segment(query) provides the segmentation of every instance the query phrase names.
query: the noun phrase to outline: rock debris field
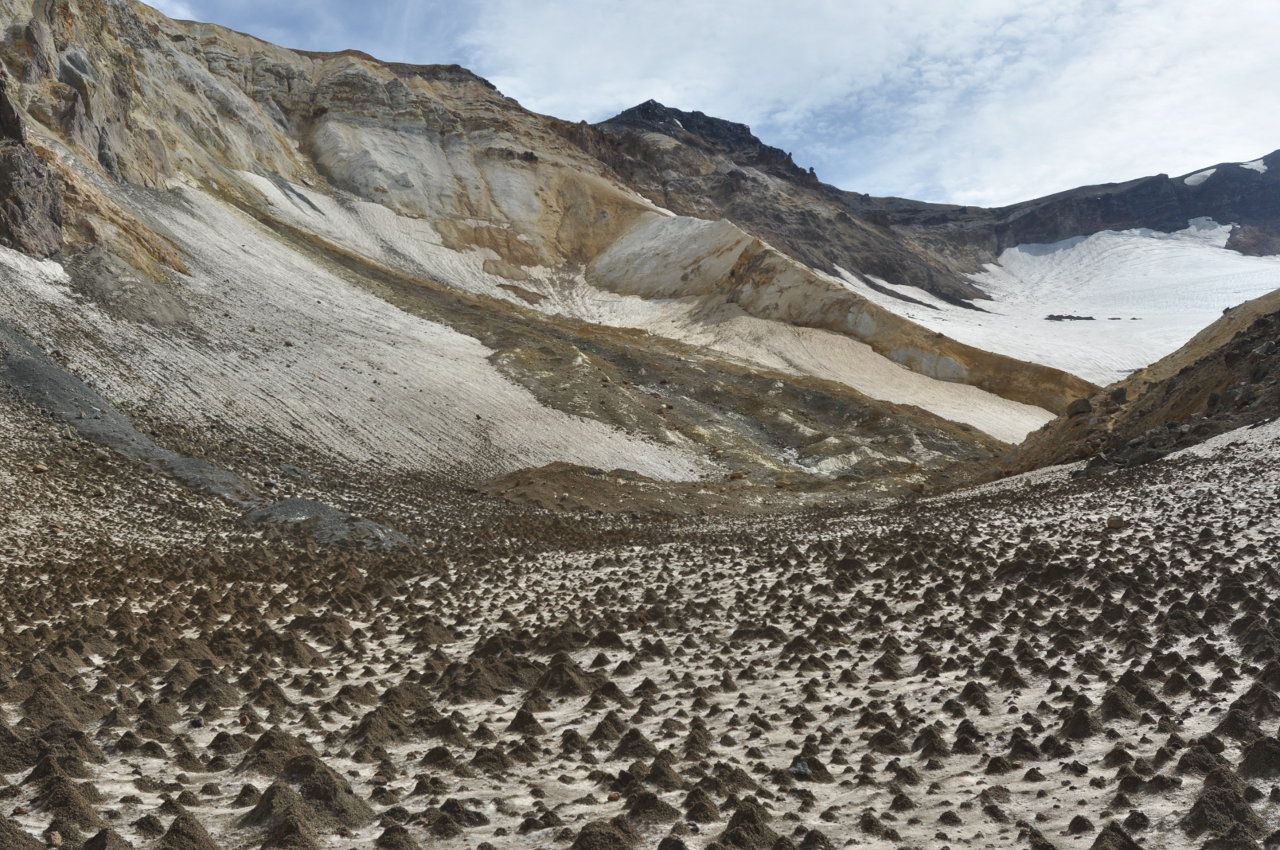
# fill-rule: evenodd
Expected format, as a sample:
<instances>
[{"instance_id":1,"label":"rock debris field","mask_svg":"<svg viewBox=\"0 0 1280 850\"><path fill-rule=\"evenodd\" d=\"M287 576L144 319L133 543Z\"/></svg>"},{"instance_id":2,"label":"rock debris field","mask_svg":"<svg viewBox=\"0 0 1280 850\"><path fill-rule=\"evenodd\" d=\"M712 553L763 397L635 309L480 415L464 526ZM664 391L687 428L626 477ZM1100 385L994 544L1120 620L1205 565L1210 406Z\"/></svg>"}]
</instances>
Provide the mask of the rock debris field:
<instances>
[{"instance_id":1,"label":"rock debris field","mask_svg":"<svg viewBox=\"0 0 1280 850\"><path fill-rule=\"evenodd\" d=\"M228 536L224 547L76 542L73 556L5 560L0 631L0 848L260 848L739 848L1247 848L1280 842L1280 638L1277 560L1280 429L1275 423L1226 435L1201 448L1140 469L1105 473L1065 467L939 499L768 520L680 520L563 544L537 532L486 534L387 555Z\"/></svg>"}]
</instances>

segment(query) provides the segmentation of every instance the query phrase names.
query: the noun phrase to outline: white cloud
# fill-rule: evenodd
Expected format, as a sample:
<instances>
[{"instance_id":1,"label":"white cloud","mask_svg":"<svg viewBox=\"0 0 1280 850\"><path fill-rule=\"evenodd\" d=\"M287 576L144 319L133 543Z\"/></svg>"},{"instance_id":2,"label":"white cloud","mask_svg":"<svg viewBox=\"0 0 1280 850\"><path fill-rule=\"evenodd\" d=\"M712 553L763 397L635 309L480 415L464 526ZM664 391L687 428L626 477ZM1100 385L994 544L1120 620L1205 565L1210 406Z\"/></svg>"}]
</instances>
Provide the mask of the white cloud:
<instances>
[{"instance_id":1,"label":"white cloud","mask_svg":"<svg viewBox=\"0 0 1280 850\"><path fill-rule=\"evenodd\" d=\"M1209 0L1060 0L1044 4L1015 0L734 0L387 0L369 5L345 0L157 0L156 6L171 15L211 19L287 45L327 51L353 46L383 58L426 63L461 61L530 108L569 119L599 120L648 99L750 124L765 141L792 151L800 165L814 165L823 179L852 190L978 204L1007 203L1086 183L1121 180L1161 171L1181 174L1223 161L1251 160L1280 146L1280 91L1272 84L1280 65L1273 45L1280 34L1280 4L1272 0L1236 0L1229 6Z\"/></svg>"},{"instance_id":2,"label":"white cloud","mask_svg":"<svg viewBox=\"0 0 1280 850\"><path fill-rule=\"evenodd\" d=\"M460 61L461 56L455 47L461 31L469 25L474 4L465 0L379 0L369 3L353 3L345 0L168 0L157 0L154 6L172 17L187 17L227 26L287 47L320 51L361 50L384 60L424 63L447 63Z\"/></svg>"},{"instance_id":3,"label":"white cloud","mask_svg":"<svg viewBox=\"0 0 1280 850\"><path fill-rule=\"evenodd\" d=\"M191 5L183 0L149 0L149 5L171 18L185 20L192 20L197 18L197 14Z\"/></svg>"},{"instance_id":4,"label":"white cloud","mask_svg":"<svg viewBox=\"0 0 1280 850\"><path fill-rule=\"evenodd\" d=\"M1120 3L1112 13L1098 13L1026 43L1033 48L1003 62L983 85L939 89L928 99L952 107L962 98L963 108L950 108L932 136L909 124L883 139L895 153L880 157L872 168L849 172L881 190L900 185L960 203L1005 203L1087 183L1116 181L1163 171L1177 175L1219 162L1250 159L1280 147L1280 100L1270 84L1278 67L1271 41L1280 29L1280 5L1243 2L1224 15L1210 3Z\"/></svg>"},{"instance_id":5,"label":"white cloud","mask_svg":"<svg viewBox=\"0 0 1280 850\"><path fill-rule=\"evenodd\" d=\"M751 124L765 140L793 150L801 164L815 164L823 178L854 190L969 203L1005 203L1088 182L1119 180L1163 170L1180 173L1222 160L1252 158L1280 146L1280 101L1270 83L1278 69L1273 44L1280 31L1280 5L1268 0L1242 0L1228 8L1201 0L1063 0L1052 4L1028 4L1021 0L898 0L892 4L742 0L734 4L688 0L650 0L642 5L580 0L489 0L464 39L471 62L502 89L533 109L569 118L597 120L648 98Z\"/></svg>"},{"instance_id":6,"label":"white cloud","mask_svg":"<svg viewBox=\"0 0 1280 850\"><path fill-rule=\"evenodd\" d=\"M490 0L467 38L474 60L483 64L519 98L569 117L595 117L661 93L691 109L710 101L730 110L741 120L759 120L767 115L798 118L880 84L931 39L937 53L971 52L974 37L1025 5L1021 0L989 0L965 6L971 11L947 25L931 13L939 6L932 0L900 0L892 4L840 4L811 0L742 0L733 4L679 0L650 0L643 5L577 0L530 2L526 0Z\"/></svg>"}]
</instances>

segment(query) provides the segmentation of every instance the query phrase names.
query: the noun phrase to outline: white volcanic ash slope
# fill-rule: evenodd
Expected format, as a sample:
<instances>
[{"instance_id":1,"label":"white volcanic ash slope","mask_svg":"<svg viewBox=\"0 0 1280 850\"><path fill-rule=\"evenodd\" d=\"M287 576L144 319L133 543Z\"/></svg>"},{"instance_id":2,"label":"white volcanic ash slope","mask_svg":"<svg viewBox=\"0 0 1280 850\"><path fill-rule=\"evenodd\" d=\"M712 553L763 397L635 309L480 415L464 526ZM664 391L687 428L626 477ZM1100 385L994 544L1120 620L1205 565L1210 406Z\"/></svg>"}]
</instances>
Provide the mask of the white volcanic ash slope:
<instances>
[{"instance_id":1,"label":"white volcanic ash slope","mask_svg":"<svg viewBox=\"0 0 1280 850\"><path fill-rule=\"evenodd\" d=\"M5 253L8 282L3 295L6 314L36 338L52 340L78 372L93 376L102 391L119 402L194 427L220 423L238 430L285 434L356 463L376 463L384 471L424 468L465 477L492 475L560 459L605 468L624 465L661 480L696 477L708 467L688 453L631 436L602 424L545 408L525 390L499 374L482 344L445 326L414 317L369 294L281 242L254 221L193 189L153 208L188 257L192 273L177 284L188 322L178 329L113 318L92 301L75 296L55 263L36 268L12 252Z\"/></svg>"},{"instance_id":2,"label":"white volcanic ash slope","mask_svg":"<svg viewBox=\"0 0 1280 850\"><path fill-rule=\"evenodd\" d=\"M968 424L1006 443L1016 443L1051 419L1050 412L965 384L931 378L896 363L850 335L753 316L722 290L740 256L755 241L730 224L656 214L642 221L594 261L585 274L569 274L543 266L524 267L516 282L485 271L501 258L489 248L460 252L445 247L436 231L421 220L395 215L384 207L354 198L340 200L308 189L250 175L243 175L263 196L259 203L272 217L393 268L467 291L602 325L639 329L705 349L759 368L834 381L872 398L921 408L951 421ZM805 271L790 299L804 300Z\"/></svg>"}]
</instances>

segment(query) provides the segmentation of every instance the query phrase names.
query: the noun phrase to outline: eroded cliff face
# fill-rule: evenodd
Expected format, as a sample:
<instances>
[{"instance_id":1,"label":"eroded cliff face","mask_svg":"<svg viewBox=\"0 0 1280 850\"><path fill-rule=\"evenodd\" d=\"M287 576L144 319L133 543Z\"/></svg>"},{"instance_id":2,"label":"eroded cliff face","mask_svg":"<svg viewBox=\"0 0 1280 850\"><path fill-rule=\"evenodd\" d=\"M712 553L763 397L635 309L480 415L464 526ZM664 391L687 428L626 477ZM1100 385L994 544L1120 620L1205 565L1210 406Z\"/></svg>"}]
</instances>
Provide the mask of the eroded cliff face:
<instances>
[{"instance_id":1,"label":"eroded cliff face","mask_svg":"<svg viewBox=\"0 0 1280 850\"><path fill-rule=\"evenodd\" d=\"M63 204L61 188L55 175L43 158L28 144L24 121L9 97L8 76L0 69L0 243L38 258L45 258L57 251L62 245Z\"/></svg>"},{"instance_id":2,"label":"eroded cliff face","mask_svg":"<svg viewBox=\"0 0 1280 850\"><path fill-rule=\"evenodd\" d=\"M355 53L324 55L293 52L213 26L173 22L136 3L31 3L31 18L9 50L21 70L23 100L33 117L107 177L159 189L178 178L261 208L261 200L242 174L353 194L409 219L428 222L450 249L492 251L487 272L519 282L531 266L558 269L594 261L656 209L615 174L625 160L602 149L613 130L659 120L641 107L612 121L592 140L567 140L563 123L529 113L479 78L458 67L388 65ZM745 127L702 117L701 125L683 113L695 131L667 169L694 181L674 196L668 191L661 207L708 218L720 190L696 182L705 171L724 172L724 161L753 162L755 174L785 178L781 186L751 184L725 214L768 245L771 236L802 265L832 268L841 260L857 270L972 298L978 290L884 228L826 209L822 214L854 234L836 239L780 220L775 226L755 226L757 215L814 217L817 203L797 191L819 186L779 151L761 145ZM921 368L928 375L999 388L1003 379ZM804 246L840 244L851 239L861 248L823 258ZM838 293L836 314L864 308L852 294ZM814 277L813 289L822 302L831 301L830 287ZM1053 387L1042 401L1018 391L1019 400L1056 406ZM802 323L816 326L841 325L815 316ZM932 355L935 345L923 339L917 347ZM874 337L843 329L875 347ZM712 285L730 289L734 283L720 278ZM742 234L716 234L732 244ZM724 244L707 244L707 252L724 251ZM931 358L899 358L920 365ZM672 290L668 298L698 293ZM645 160L646 174L658 166ZM24 7L11 4L19 19Z\"/></svg>"},{"instance_id":3,"label":"eroded cliff face","mask_svg":"<svg viewBox=\"0 0 1280 850\"><path fill-rule=\"evenodd\" d=\"M228 192L245 189L239 173L265 174L303 185L332 186L375 201L398 213L453 220L522 218L529 211L527 193L490 191L489 179L510 172L508 157L540 144L537 124L485 82L460 69L389 66L357 54L317 56L293 52L213 26L173 22L139 3L9 3L9 16L29 20L8 43L8 61L16 68L19 101L30 117L101 178L162 190L176 179ZM509 146L516 135L526 142L519 151ZM570 163L589 171L589 162Z\"/></svg>"},{"instance_id":4,"label":"eroded cliff face","mask_svg":"<svg viewBox=\"0 0 1280 850\"><path fill-rule=\"evenodd\" d=\"M473 481L561 461L601 468L625 467L659 480L736 479L766 485L842 479L874 493L917 489L948 477L957 463L984 464L1083 391L1065 375L1045 373L1024 386L1020 363L967 350L868 304L837 281L730 221L679 215L646 197L556 120L532 114L461 67L389 65L357 53L313 54L287 50L215 26L172 21L138 2L4 1L0 8L11 23L0 53L9 74L18 155L42 166L50 204L10 219L44 229L0 258L0 307L16 333L36 344L180 455L227 461L253 479L282 464Z\"/></svg>"},{"instance_id":5,"label":"eroded cliff face","mask_svg":"<svg viewBox=\"0 0 1280 850\"><path fill-rule=\"evenodd\" d=\"M860 196L823 184L814 173L797 167L788 153L762 143L745 125L667 107L650 100L596 126L564 124L560 132L608 165L626 183L657 204L683 215L712 219L726 219L804 265L835 275L841 268L897 284L919 287L959 303L986 297L963 274L964 270L891 228L881 213L864 214L858 207Z\"/></svg>"}]
</instances>

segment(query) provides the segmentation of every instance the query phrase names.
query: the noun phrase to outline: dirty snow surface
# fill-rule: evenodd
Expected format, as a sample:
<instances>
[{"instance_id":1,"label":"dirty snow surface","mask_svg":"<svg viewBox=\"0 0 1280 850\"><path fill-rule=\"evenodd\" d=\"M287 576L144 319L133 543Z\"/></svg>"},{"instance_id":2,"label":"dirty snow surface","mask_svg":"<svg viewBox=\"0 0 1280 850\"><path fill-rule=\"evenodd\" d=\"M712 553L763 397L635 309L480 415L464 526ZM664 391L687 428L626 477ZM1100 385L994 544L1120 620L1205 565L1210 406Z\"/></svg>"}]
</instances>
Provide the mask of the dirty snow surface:
<instances>
[{"instance_id":1,"label":"dirty snow surface","mask_svg":"<svg viewBox=\"0 0 1280 850\"><path fill-rule=\"evenodd\" d=\"M915 288L884 285L927 305L919 306L876 291L852 275L845 275L846 283L858 293L918 323L976 347L1063 369L1100 385L1108 385L1176 350L1230 307L1280 288L1280 258L1246 256L1224 249L1231 227L1198 218L1187 229L1169 234L1149 230L1109 231L1047 245L1022 245L1002 252L998 263L972 278L992 299L974 302L983 312L955 307Z\"/></svg>"},{"instance_id":2,"label":"dirty snow surface","mask_svg":"<svg viewBox=\"0 0 1280 850\"><path fill-rule=\"evenodd\" d=\"M704 302L696 298L651 299L618 295L583 286L552 303L567 313L612 326L633 327L714 351L749 366L798 375L810 375L848 386L867 396L897 404L912 405L949 420L973 426L1002 441L1015 445L1053 418L1053 414L1042 408L1013 401L973 386L939 380L912 371L882 356L864 342L830 331L795 326L751 316L734 304Z\"/></svg>"},{"instance_id":3,"label":"dirty snow surface","mask_svg":"<svg viewBox=\"0 0 1280 850\"><path fill-rule=\"evenodd\" d=\"M3 847L26 847L52 825L66 840L114 834L137 848L444 848L1117 847L1253 846L1280 828L1280 636L1275 623L1280 431L1273 424L1220 437L1199 452L1134 470L1084 476L1062 469L940 499L806 518L597 527L589 517L489 531L473 517L466 535L419 552L375 556L224 537L182 542L138 535L123 545L128 511L110 535L81 540L73 492L50 476L13 475L26 500L57 498L68 512L58 526L8 554L1 569L0 753ZM162 525L173 500L165 496L148 528Z\"/></svg>"}]
</instances>

